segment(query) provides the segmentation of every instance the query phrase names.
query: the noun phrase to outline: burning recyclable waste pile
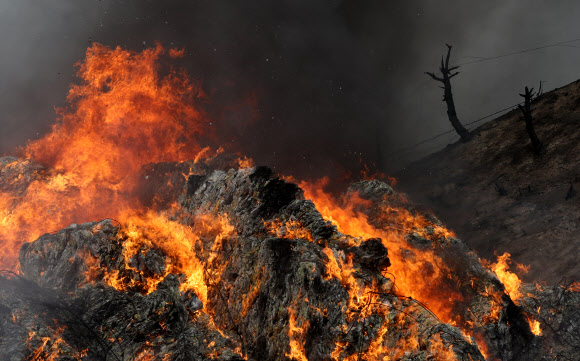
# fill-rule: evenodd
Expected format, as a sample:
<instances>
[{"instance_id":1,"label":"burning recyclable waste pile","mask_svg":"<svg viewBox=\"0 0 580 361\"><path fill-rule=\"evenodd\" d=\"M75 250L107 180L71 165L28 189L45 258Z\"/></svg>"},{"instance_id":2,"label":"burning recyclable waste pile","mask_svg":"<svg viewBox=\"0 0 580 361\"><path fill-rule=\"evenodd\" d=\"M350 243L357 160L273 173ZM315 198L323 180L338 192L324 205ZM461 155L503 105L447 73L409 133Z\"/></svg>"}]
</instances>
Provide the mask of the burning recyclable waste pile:
<instances>
[{"instance_id":1,"label":"burning recyclable waste pile","mask_svg":"<svg viewBox=\"0 0 580 361\"><path fill-rule=\"evenodd\" d=\"M59 119L50 133L20 149L19 157L0 157L0 252L3 271L0 280L0 360L301 360L533 360L578 359L580 352L580 300L577 285L551 287L523 284L509 268L509 255L501 256L496 264L484 264L471 249L431 215L419 211L390 185L374 179L354 183L339 197L325 191L328 179L310 183L279 175L236 154L202 146L204 139L215 137L199 104L206 100L201 87L167 64L184 52L157 47L138 53L94 44L78 67L79 83L70 89L67 108L59 110Z\"/></svg>"}]
</instances>

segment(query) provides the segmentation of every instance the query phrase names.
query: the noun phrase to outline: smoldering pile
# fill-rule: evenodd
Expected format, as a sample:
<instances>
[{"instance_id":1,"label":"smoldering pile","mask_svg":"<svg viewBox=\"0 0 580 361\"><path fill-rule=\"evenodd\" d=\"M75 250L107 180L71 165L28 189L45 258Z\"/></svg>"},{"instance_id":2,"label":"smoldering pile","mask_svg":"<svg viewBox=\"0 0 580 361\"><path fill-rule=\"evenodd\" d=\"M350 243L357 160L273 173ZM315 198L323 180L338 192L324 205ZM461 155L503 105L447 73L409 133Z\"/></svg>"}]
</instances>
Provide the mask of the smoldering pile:
<instances>
[{"instance_id":1,"label":"smoldering pile","mask_svg":"<svg viewBox=\"0 0 580 361\"><path fill-rule=\"evenodd\" d=\"M448 232L434 216L422 214L388 185L376 180L354 183L339 202L352 216L352 224L363 219L382 237L370 237L375 233L348 234L345 221L324 216L327 205L308 200L300 186L280 178L266 167L234 169L226 157L211 162L153 164L142 169L140 191L148 196L134 214L120 221L109 219L74 225L21 245L17 273L6 272L0 279L0 360L270 360L532 360L577 359L580 354L580 301L578 289L524 285L516 305L496 275L487 269L468 246ZM2 158L1 191L15 195L12 202L34 181L43 181L48 171L28 160ZM424 220L418 224L399 216L404 213ZM541 334L532 333L533 322L540 322ZM404 287L406 277L418 277ZM400 237L401 245L388 237ZM417 293L407 294L415 286Z\"/></svg>"}]
</instances>

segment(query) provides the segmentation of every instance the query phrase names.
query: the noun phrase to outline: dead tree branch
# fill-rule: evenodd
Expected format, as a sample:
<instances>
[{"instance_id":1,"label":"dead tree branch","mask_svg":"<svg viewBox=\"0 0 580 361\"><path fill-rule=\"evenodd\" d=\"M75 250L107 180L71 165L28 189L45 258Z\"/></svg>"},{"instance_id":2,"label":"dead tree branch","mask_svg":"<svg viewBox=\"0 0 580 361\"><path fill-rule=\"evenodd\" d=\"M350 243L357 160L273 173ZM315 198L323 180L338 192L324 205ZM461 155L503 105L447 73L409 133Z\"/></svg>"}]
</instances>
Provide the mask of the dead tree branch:
<instances>
[{"instance_id":1,"label":"dead tree branch","mask_svg":"<svg viewBox=\"0 0 580 361\"><path fill-rule=\"evenodd\" d=\"M533 88L529 89L526 85L524 94L520 94L524 99L524 105L518 105L519 108L523 115L524 120L526 125L526 129L531 140L533 150L536 155L541 155L545 153L545 149L542 143L537 136L534 129L531 105L531 101L535 93L534 94Z\"/></svg>"},{"instance_id":2,"label":"dead tree branch","mask_svg":"<svg viewBox=\"0 0 580 361\"><path fill-rule=\"evenodd\" d=\"M445 60L442 56L440 68L441 76L438 76L431 72L424 72L434 80L444 83L441 87L444 91L443 101L445 101L447 106L447 112L449 120L456 131L464 142L471 140L472 136L470 132L462 125L458 118L454 102L451 85L451 79L459 74L456 70L460 67L458 66L449 67L449 63L452 46L446 43L448 50Z\"/></svg>"}]
</instances>

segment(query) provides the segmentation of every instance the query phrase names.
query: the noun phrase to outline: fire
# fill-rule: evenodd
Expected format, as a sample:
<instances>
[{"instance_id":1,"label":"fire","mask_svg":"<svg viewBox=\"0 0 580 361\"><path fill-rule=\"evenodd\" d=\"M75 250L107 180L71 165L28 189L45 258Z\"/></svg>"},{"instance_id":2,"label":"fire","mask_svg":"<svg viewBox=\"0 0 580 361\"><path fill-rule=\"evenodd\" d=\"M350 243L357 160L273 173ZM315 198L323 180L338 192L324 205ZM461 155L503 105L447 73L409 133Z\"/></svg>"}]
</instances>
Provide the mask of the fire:
<instances>
[{"instance_id":1,"label":"fire","mask_svg":"<svg viewBox=\"0 0 580 361\"><path fill-rule=\"evenodd\" d=\"M297 182L291 177L287 177L288 180L298 183L301 188L305 191L305 197L312 200L315 204L318 211L322 214L324 218L336 225L339 232L359 236L365 238L372 238L376 232L375 228L369 224L367 217L355 210L355 204L349 204L345 207L340 207L335 198L331 194L324 191L324 187L329 184L329 178L324 178L315 182ZM365 201L359 198L360 203L363 207L370 204L370 201Z\"/></svg>"},{"instance_id":2,"label":"fire","mask_svg":"<svg viewBox=\"0 0 580 361\"><path fill-rule=\"evenodd\" d=\"M519 305L519 301L525 296L521 293L520 289L522 282L518 276L509 270L511 263L511 256L508 252L498 257L496 263L489 266L505 287L506 292L514 302ZM526 317L531 331L534 335L538 336L542 334L541 325L539 321L531 316L526 314ZM520 272L525 273L529 271L529 266L527 266L516 263L516 267ZM540 314L540 308L538 308L537 313ZM537 287L541 287L538 284Z\"/></svg>"},{"instance_id":3,"label":"fire","mask_svg":"<svg viewBox=\"0 0 580 361\"><path fill-rule=\"evenodd\" d=\"M304 239L309 241L314 242L313 236L308 229L307 229L299 222L295 220L291 220L284 222L280 220L276 220L271 222L263 222L267 230L278 237L286 238L299 239Z\"/></svg>"},{"instance_id":4,"label":"fire","mask_svg":"<svg viewBox=\"0 0 580 361\"><path fill-rule=\"evenodd\" d=\"M27 339L28 347L31 352L28 360L35 361L53 361L61 359L63 356L69 359L82 360L86 355L88 350L75 351L62 337L65 327L60 327L53 331L50 327L48 329L53 333L42 337L31 331ZM34 348L33 344L37 345Z\"/></svg>"},{"instance_id":5,"label":"fire","mask_svg":"<svg viewBox=\"0 0 580 361\"><path fill-rule=\"evenodd\" d=\"M155 356L153 350L149 349L147 349L140 351L137 355L134 361L153 361L155 360Z\"/></svg>"},{"instance_id":6,"label":"fire","mask_svg":"<svg viewBox=\"0 0 580 361\"><path fill-rule=\"evenodd\" d=\"M156 290L157 285L169 274L184 274L185 278L180 287L181 292L193 291L205 305L207 301L208 278L215 277L206 268L198 253L194 251L196 247L203 247L202 237L212 237L212 249L209 263L211 263L211 257L215 257L213 252L225 238L233 235L233 229L226 216L212 217L205 215L198 217L195 221L194 227L189 227L179 222L170 219L165 215L149 211L145 214L125 213L121 215L121 227L118 234L123 246L124 269L141 275L137 278L127 278L122 276L116 271L104 274L102 278L105 283L118 290L124 291L130 288L136 288L141 289L143 293L148 294ZM141 269L136 268L132 261L138 255L144 256L152 250L162 252L164 261L161 274L152 274ZM93 281L98 278L98 266L94 260L90 259L86 262L90 266L86 273L88 279Z\"/></svg>"},{"instance_id":7,"label":"fire","mask_svg":"<svg viewBox=\"0 0 580 361\"><path fill-rule=\"evenodd\" d=\"M441 339L439 335L435 335L433 341L430 346L429 351L430 356L434 356L441 360L454 360L456 357L450 345L445 345Z\"/></svg>"},{"instance_id":8,"label":"fire","mask_svg":"<svg viewBox=\"0 0 580 361\"><path fill-rule=\"evenodd\" d=\"M43 233L60 229L70 224L106 218L117 218L122 211L138 207L135 192L138 172L144 164L168 161L183 161L196 158L203 148L197 138L208 133L209 122L198 105L204 96L199 85L191 82L184 73L171 68L163 69L160 65L166 51L160 46L137 53L119 48L112 49L95 43L87 51L85 60L77 64L80 84L72 86L67 97L68 108L58 110L59 119L49 134L28 144L22 151L23 155L53 169L43 179L33 179L24 194L17 196L7 193L0 193L0 236L3 245L0 251L0 268L11 268L15 265L19 246L24 241L33 241ZM170 51L171 56L179 56L179 50ZM4 165L3 172L11 165Z\"/></svg>"},{"instance_id":9,"label":"fire","mask_svg":"<svg viewBox=\"0 0 580 361\"><path fill-rule=\"evenodd\" d=\"M516 302L523 297L522 293L520 291L521 281L517 275L509 270L511 261L509 253L504 253L503 255L499 256L496 263L491 265L492 270L503 284L506 290L506 292L514 302ZM519 268L522 269L521 265Z\"/></svg>"},{"instance_id":10,"label":"fire","mask_svg":"<svg viewBox=\"0 0 580 361\"><path fill-rule=\"evenodd\" d=\"M305 354L304 347L304 340L306 336L306 330L308 329L309 325L307 321L302 321L300 325L298 321L297 321L295 312L293 308L288 308L289 318L288 331L288 335L290 342L290 352L284 355L298 361L309 361Z\"/></svg>"},{"instance_id":11,"label":"fire","mask_svg":"<svg viewBox=\"0 0 580 361\"><path fill-rule=\"evenodd\" d=\"M446 323L457 324L456 316L453 312L454 303L461 300L462 296L449 285L449 274L441 259L429 250L411 249L403 235L410 233L418 233L426 236L424 229L427 224L425 218L419 215L415 216L405 209L383 208L383 217L389 219L389 223L393 225L391 229L387 231L376 227L370 223L368 216L358 210L370 207L370 201L361 198L356 193L346 201L344 206L339 205L335 198L324 190L324 186L328 183L328 178L315 183L299 182L300 187L305 190L305 197L312 200L325 219L333 222L341 233L347 234L363 238L381 238L383 243L388 250L391 263L389 270L394 276L396 291L399 295L407 296L422 302L441 319ZM451 236L452 232L438 226L432 236L437 238Z\"/></svg>"},{"instance_id":12,"label":"fire","mask_svg":"<svg viewBox=\"0 0 580 361\"><path fill-rule=\"evenodd\" d=\"M95 44L87 50L86 57L78 66L79 84L71 87L67 98L68 106L58 111L58 120L50 133L21 149L22 155L37 162L17 161L0 164L2 174L21 174L10 178L14 184L3 184L4 193L0 193L0 268L13 268L17 261L18 250L22 242L31 242L43 233L57 230L72 224L112 217L121 224L118 236L122 246L124 269L138 275L134 279L119 271L104 272L95 256L84 253L87 267L86 274L88 281L99 279L115 289L135 288L149 294L170 273L183 275L181 292L193 291L206 306L208 286L220 271L201 266L216 256L210 252L234 231L225 216L199 216L191 222L183 222L174 215L143 207L139 202L139 173L146 164L164 162L198 161L219 153L201 145L200 139L209 135L210 123L200 106L205 97L199 85L189 80L185 73L162 64L165 56L178 57L183 55L183 50L165 50L161 46L137 52ZM160 252L164 261L157 273L145 273L131 261L152 250ZM202 247L204 254L196 253L195 248L207 240L210 247ZM251 159L240 156L239 165L251 165ZM47 339L37 353L45 352L51 341ZM17 167L36 167L29 173ZM46 168L36 166L38 162Z\"/></svg>"},{"instance_id":13,"label":"fire","mask_svg":"<svg viewBox=\"0 0 580 361\"><path fill-rule=\"evenodd\" d=\"M539 336L542 334L542 331L540 322L529 315L526 315L531 331L534 335ZM538 316L540 316L541 306L539 306L536 312Z\"/></svg>"},{"instance_id":14,"label":"fire","mask_svg":"<svg viewBox=\"0 0 580 361\"><path fill-rule=\"evenodd\" d=\"M34 240L42 233L60 229L70 224L112 217L120 222L118 240L122 246L123 270L103 271L96 256L85 254L87 281L100 281L120 291L137 290L149 295L170 274L183 275L180 291L193 291L204 305L204 312L211 317L208 307L208 289L217 284L225 267L212 269L221 245L236 234L226 215L201 215L186 221L180 218L177 210L146 209L139 204L139 173L146 164L207 159L213 151L202 145L199 138L209 133L209 122L198 104L205 98L200 86L190 81L184 73L160 65L165 54L173 58L183 56L184 50L172 49L168 51L159 46L139 53L95 44L86 52L86 59L78 65L79 85L72 86L68 95L68 107L59 111L59 120L47 135L22 149L23 155L47 167L34 170L30 179L14 178L14 184L3 187L20 191L0 193L0 268L14 267L21 242ZM326 178L316 182L299 182L306 198L311 199L324 218L334 224L350 246L360 246L365 239L379 238L388 250L391 263L388 276L394 283L390 290L384 290L374 282L371 286L357 278L352 255L325 245L322 251L325 257L325 281L338 280L350 296L345 310L348 323L379 315L382 321L373 331L374 336L367 349L346 356L347 341L338 342L332 354L334 360L362 360L401 359L406 351L426 350L428 358L446 360L455 358L452 348L434 334L428 345L421 345L415 324L401 311L395 317L381 295L388 293L409 307L418 307L418 302L444 322L469 331L469 322L455 312L455 306L464 299L455 286L453 276L440 257L429 248L421 249L411 246L405 236L413 235L444 244L454 233L403 207L382 204L374 224L363 210L377 205L353 192L340 202L324 189L330 180ZM289 351L286 356L299 361L307 361L304 346L310 325L294 304L288 308ZM311 233L297 220L264 222L267 231L277 236L315 242ZM491 267L516 303L522 296L519 290L522 281L509 270L510 255L505 253ZM31 350L34 359L55 359L65 343L60 328L50 337L41 337L39 346ZM154 251L160 253L161 262L155 271L141 269L135 261ZM258 282L241 300L241 315L245 317L261 290ZM391 326L409 331L394 348L388 348L384 343ZM0 164L1 172L18 172L23 163ZM541 334L540 322L530 317L528 321L533 334ZM154 353L146 348L136 357L140 360L153 359ZM240 167L254 166L250 158L240 156L237 162ZM499 318L499 303L490 307L490 317ZM223 335L210 318L210 324ZM127 277L127 270L138 277Z\"/></svg>"},{"instance_id":15,"label":"fire","mask_svg":"<svg viewBox=\"0 0 580 361\"><path fill-rule=\"evenodd\" d=\"M541 326L539 321L528 317L529 318L527 318L530 325L531 332L535 335L538 336L542 334Z\"/></svg>"},{"instance_id":16,"label":"fire","mask_svg":"<svg viewBox=\"0 0 580 361\"><path fill-rule=\"evenodd\" d=\"M423 216L411 214L407 209L383 205L378 220L388 226L386 230L375 227L361 210L369 207L369 201L360 198L357 193L353 195L341 205L323 189L328 180L314 183L301 182L300 187L305 190L305 197L312 200L325 219L335 224L340 232L365 238L381 238L389 253L391 264L389 271L394 277L397 294L407 296L420 301L425 305L444 322L460 327L466 334L471 334L471 321L462 319L453 312L454 304L462 301L463 297L450 283L451 276L440 258L431 251L412 249L405 240L404 235L415 233L422 237L434 240L446 239L455 235L441 226L430 224ZM361 294L365 295L352 275L352 266L339 262L329 249L325 247L324 252L328 256L327 268L334 278L339 279L349 292L351 303L359 304ZM521 280L509 270L510 255L506 253L498 258L498 262L491 267L505 287L508 294L516 302L523 296L520 292ZM380 355L383 348L380 342L381 336L386 331L383 327L369 349L368 354ZM490 302L490 311L487 321L494 322L498 319L501 302ZM442 344L436 348L440 354L440 359L453 359L453 352ZM541 335L541 327L538 321L528 317L530 328L535 335ZM487 346L481 338L477 344L485 351ZM518 265L519 271L526 272L530 267ZM341 349L340 343L335 351L334 356L340 355ZM413 347L409 343L399 349L408 349ZM497 295L497 300L501 300L501 295ZM430 232L425 231L430 228Z\"/></svg>"},{"instance_id":17,"label":"fire","mask_svg":"<svg viewBox=\"0 0 580 361\"><path fill-rule=\"evenodd\" d=\"M432 226L432 234L426 234L425 229L429 224L425 218L419 215L415 216L404 208L384 207L381 217L389 221L389 230L380 229L371 224L366 214L359 210L371 207L371 201L363 199L355 193L341 206L336 199L323 189L329 180L325 179L316 183L300 182L300 186L305 192L305 197L312 200L325 219L332 222L341 233L358 237L345 238L354 246L358 245L366 238L381 238L388 251L392 266L388 269L394 276L396 290L388 290L399 296L407 296L421 301L446 323L457 324L456 316L453 312L454 302L460 301L462 296L449 285L445 265L432 251L411 249L403 235L414 232L422 236L435 238L450 237L453 233L440 226ZM364 319L373 314L382 315L384 321L367 351L345 357L343 352L349 344L338 342L331 356L336 360L378 360L387 357L399 358L404 355L393 354L394 350L387 350L383 344L383 337L389 331L385 321L390 318L388 308L383 306L379 294L385 292L376 285L368 286L357 280L351 256L325 246L322 251L326 257L326 280L337 279L349 294L348 306L346 310L347 320ZM279 221L266 223L266 229L280 237L304 239L313 242L312 235L296 221L290 220L285 222ZM454 352L438 338L434 338L428 349L440 360L454 359ZM399 342L397 350L419 350L419 345L414 332L410 331L410 338ZM303 354L293 348L293 357L300 361ZM412 328L411 324L401 327Z\"/></svg>"},{"instance_id":18,"label":"fire","mask_svg":"<svg viewBox=\"0 0 580 361\"><path fill-rule=\"evenodd\" d=\"M238 167L241 168L250 168L255 166L253 159L246 156L242 156L238 158Z\"/></svg>"}]
</instances>

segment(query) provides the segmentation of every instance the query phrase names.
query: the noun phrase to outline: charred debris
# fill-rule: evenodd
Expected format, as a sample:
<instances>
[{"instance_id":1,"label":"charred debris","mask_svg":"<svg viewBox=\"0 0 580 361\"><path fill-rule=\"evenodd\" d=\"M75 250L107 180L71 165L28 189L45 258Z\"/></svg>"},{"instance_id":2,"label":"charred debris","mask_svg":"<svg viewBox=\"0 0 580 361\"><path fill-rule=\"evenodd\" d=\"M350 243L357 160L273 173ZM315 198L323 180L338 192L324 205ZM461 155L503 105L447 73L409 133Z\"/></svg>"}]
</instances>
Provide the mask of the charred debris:
<instances>
[{"instance_id":1,"label":"charred debris","mask_svg":"<svg viewBox=\"0 0 580 361\"><path fill-rule=\"evenodd\" d=\"M386 237L400 235L402 242L346 233L325 217L297 184L283 180L266 167L232 169L227 157L209 162L164 163L143 168L143 190L155 190L156 200L144 199L173 226L166 234L150 222L125 224L109 219L73 225L21 246L17 273L4 272L0 278L0 359L5 360L490 360L574 360L580 357L580 297L576 287L523 285L517 302L509 296L506 288L465 243L448 233L440 232L442 225L434 216L421 213L388 185L376 180L354 183L343 196L342 204L357 204L355 210ZM3 157L0 181L4 192L22 193L32 180L43 180L43 167L26 160ZM417 297L402 291L407 274L395 270L397 261L402 269L426 279L441 271L443 276L438 284L416 283ZM161 240L178 234L186 235L185 258L177 254L172 244ZM420 226L404 227L404 220L394 216L406 212L426 220ZM20 172L7 172L7 164ZM147 241L132 243L136 238Z\"/></svg>"}]
</instances>

